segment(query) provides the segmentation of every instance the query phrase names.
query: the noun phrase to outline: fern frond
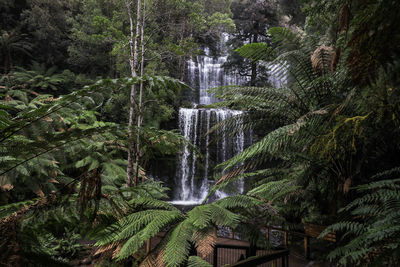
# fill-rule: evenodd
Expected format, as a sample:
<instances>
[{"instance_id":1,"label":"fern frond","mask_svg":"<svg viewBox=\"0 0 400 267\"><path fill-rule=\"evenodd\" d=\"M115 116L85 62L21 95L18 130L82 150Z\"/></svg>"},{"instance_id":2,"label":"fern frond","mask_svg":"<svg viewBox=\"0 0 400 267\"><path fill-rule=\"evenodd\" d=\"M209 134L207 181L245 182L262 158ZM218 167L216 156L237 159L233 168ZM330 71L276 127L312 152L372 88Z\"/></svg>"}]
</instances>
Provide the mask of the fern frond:
<instances>
[{"instance_id":1,"label":"fern frond","mask_svg":"<svg viewBox=\"0 0 400 267\"><path fill-rule=\"evenodd\" d=\"M179 267L188 257L191 246L191 242L194 231L195 230L191 224L191 223L186 220L177 225L168 238L164 253L164 261L167 267Z\"/></svg>"},{"instance_id":2,"label":"fern frond","mask_svg":"<svg viewBox=\"0 0 400 267\"><path fill-rule=\"evenodd\" d=\"M230 210L235 209L251 209L258 206L262 206L264 203L260 200L251 196L245 195L235 195L237 196L232 196L224 198L215 202L213 202L217 205Z\"/></svg>"},{"instance_id":3,"label":"fern frond","mask_svg":"<svg viewBox=\"0 0 400 267\"><path fill-rule=\"evenodd\" d=\"M249 43L235 50L240 56L250 59L254 62L261 61L259 60L269 61L273 56L274 58L274 50L265 43Z\"/></svg>"},{"instance_id":4,"label":"fern frond","mask_svg":"<svg viewBox=\"0 0 400 267\"><path fill-rule=\"evenodd\" d=\"M268 34L271 35L273 43L279 46L281 46L289 44L298 44L300 40L300 37L289 29L281 27L272 27L268 29Z\"/></svg>"},{"instance_id":5,"label":"fern frond","mask_svg":"<svg viewBox=\"0 0 400 267\"><path fill-rule=\"evenodd\" d=\"M176 207L169 203L164 201L148 197L143 197L139 198L136 198L129 201L129 203L142 208L151 209L161 209L165 210L178 211L178 209Z\"/></svg>"},{"instance_id":6,"label":"fern frond","mask_svg":"<svg viewBox=\"0 0 400 267\"><path fill-rule=\"evenodd\" d=\"M184 217L180 211L160 211L157 215L152 218L152 220L147 222L146 226L141 230L135 234L131 233L129 238L122 234L125 230L121 231L121 235L116 236L118 239L123 237L123 239L128 238L122 247L120 252L118 254L117 259L120 260L124 259L137 252L146 241L153 237L160 232L163 228L183 219Z\"/></svg>"},{"instance_id":7,"label":"fern frond","mask_svg":"<svg viewBox=\"0 0 400 267\"><path fill-rule=\"evenodd\" d=\"M294 181L290 179L281 179L283 180L274 181L263 184L253 189L248 192L248 195L253 196L270 201L271 202L275 202L276 200L286 196L295 191L301 188L301 187L296 185Z\"/></svg>"},{"instance_id":8,"label":"fern frond","mask_svg":"<svg viewBox=\"0 0 400 267\"><path fill-rule=\"evenodd\" d=\"M260 141L247 148L242 152L236 155L230 159L216 166L216 168L221 168L225 171L246 160L252 159L258 156L260 161L264 161L275 156L279 156L282 150L288 148L283 146L284 144L287 145L289 140L291 140L291 134L299 130L304 124L300 122L294 124L286 125L274 130L268 134Z\"/></svg>"},{"instance_id":9,"label":"fern frond","mask_svg":"<svg viewBox=\"0 0 400 267\"><path fill-rule=\"evenodd\" d=\"M234 228L240 223L242 216L238 214L232 212L218 205L214 204L210 204L210 210L212 215L212 221L213 221L215 225L224 226L228 226L232 228Z\"/></svg>"},{"instance_id":10,"label":"fern frond","mask_svg":"<svg viewBox=\"0 0 400 267\"><path fill-rule=\"evenodd\" d=\"M320 236L321 237L331 231L344 232L343 239L348 238L352 238L345 245L334 250L329 255L329 259L337 259L344 265L362 262L368 259L373 262L382 261L379 255L389 259L390 255L394 255L399 247L399 239L400 227L398 223L400 219L400 191L398 185L400 179L396 179L379 181L368 184L357 186L358 191L364 194L352 202L342 209L342 212L349 212L353 219L339 222L330 226L323 231ZM388 175L398 175L398 168L394 168L376 175L376 177L388 177Z\"/></svg>"},{"instance_id":11,"label":"fern frond","mask_svg":"<svg viewBox=\"0 0 400 267\"><path fill-rule=\"evenodd\" d=\"M214 233L211 227L210 229L199 230L193 233L193 241L194 239L195 243L197 254L203 258L205 258L213 253L215 245L216 245L217 241L217 237Z\"/></svg>"},{"instance_id":12,"label":"fern frond","mask_svg":"<svg viewBox=\"0 0 400 267\"><path fill-rule=\"evenodd\" d=\"M116 223L106 228L102 231L94 235L97 241L95 245L100 246L113 242L127 239L135 235L150 223L158 217L159 217L166 221L170 220L174 220L182 215L181 213L176 211L154 210L147 210L143 211L140 211L129 215L123 218Z\"/></svg>"},{"instance_id":13,"label":"fern frond","mask_svg":"<svg viewBox=\"0 0 400 267\"><path fill-rule=\"evenodd\" d=\"M201 258L197 256L190 256L188 262L188 267L211 267L213 266Z\"/></svg>"}]
</instances>

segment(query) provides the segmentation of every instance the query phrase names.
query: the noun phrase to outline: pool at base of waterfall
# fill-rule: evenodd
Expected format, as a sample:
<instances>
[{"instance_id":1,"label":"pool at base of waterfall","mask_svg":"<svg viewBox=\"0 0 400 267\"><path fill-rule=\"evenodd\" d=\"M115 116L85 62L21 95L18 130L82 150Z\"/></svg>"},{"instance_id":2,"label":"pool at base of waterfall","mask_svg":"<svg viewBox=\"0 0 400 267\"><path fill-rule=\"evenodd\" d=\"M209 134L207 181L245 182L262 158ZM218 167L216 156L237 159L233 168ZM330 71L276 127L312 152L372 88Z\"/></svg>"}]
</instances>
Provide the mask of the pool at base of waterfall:
<instances>
[{"instance_id":1,"label":"pool at base of waterfall","mask_svg":"<svg viewBox=\"0 0 400 267\"><path fill-rule=\"evenodd\" d=\"M202 201L201 200L197 201L183 200L172 200L174 201L169 201L167 202L173 205L182 206L194 206L202 204Z\"/></svg>"}]
</instances>

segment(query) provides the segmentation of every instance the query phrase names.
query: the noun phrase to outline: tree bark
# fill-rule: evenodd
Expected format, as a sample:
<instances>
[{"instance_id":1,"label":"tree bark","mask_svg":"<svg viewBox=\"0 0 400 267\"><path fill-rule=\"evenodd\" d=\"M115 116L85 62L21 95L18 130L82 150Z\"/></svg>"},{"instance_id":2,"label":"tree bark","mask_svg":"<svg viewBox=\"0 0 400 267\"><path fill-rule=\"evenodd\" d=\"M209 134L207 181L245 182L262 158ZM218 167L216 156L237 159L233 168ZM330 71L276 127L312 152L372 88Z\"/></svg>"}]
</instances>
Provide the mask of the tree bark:
<instances>
[{"instance_id":1,"label":"tree bark","mask_svg":"<svg viewBox=\"0 0 400 267\"><path fill-rule=\"evenodd\" d=\"M251 65L251 77L250 84L251 86L255 86L256 85L257 71L257 64L256 62L252 62ZM257 43L258 41L258 34L254 34L253 38L252 43Z\"/></svg>"},{"instance_id":2,"label":"tree bark","mask_svg":"<svg viewBox=\"0 0 400 267\"><path fill-rule=\"evenodd\" d=\"M185 68L186 59L185 56L180 56L179 61L179 63L180 81L182 81L184 80ZM181 38L180 42L182 46L183 44L186 28L186 21L185 19L182 23L181 30Z\"/></svg>"},{"instance_id":3,"label":"tree bark","mask_svg":"<svg viewBox=\"0 0 400 267\"><path fill-rule=\"evenodd\" d=\"M140 142L140 135L142 126L143 116L142 112L143 104L143 85L144 87L143 80L140 82L139 97L138 113L137 130L136 152L136 159L135 161L136 167L134 180L136 185L138 179L139 173L140 153L141 153L140 148L141 143ZM143 0L143 6L142 21L140 33L141 33L141 57L140 74L142 78L144 74L144 62L145 58L144 56L145 52L144 37L145 13L146 4L146 0ZM144 178L142 178L143 182Z\"/></svg>"},{"instance_id":4,"label":"tree bark","mask_svg":"<svg viewBox=\"0 0 400 267\"><path fill-rule=\"evenodd\" d=\"M126 0L125 3L126 5L130 23L130 38L129 42L130 46L130 59L131 75L133 79L137 77L136 69L138 65L138 43L139 41L142 17L142 0L137 0L137 15L136 32L136 36L134 30L134 26L131 7L132 2ZM127 187L130 187L132 185L132 181L134 182L135 187L137 183L136 178L134 181L133 180L133 163L135 154L134 133L133 127L136 119L135 109L137 105L136 100L136 87L135 83L132 84L130 95L130 108L128 128L128 160L126 182Z\"/></svg>"}]
</instances>

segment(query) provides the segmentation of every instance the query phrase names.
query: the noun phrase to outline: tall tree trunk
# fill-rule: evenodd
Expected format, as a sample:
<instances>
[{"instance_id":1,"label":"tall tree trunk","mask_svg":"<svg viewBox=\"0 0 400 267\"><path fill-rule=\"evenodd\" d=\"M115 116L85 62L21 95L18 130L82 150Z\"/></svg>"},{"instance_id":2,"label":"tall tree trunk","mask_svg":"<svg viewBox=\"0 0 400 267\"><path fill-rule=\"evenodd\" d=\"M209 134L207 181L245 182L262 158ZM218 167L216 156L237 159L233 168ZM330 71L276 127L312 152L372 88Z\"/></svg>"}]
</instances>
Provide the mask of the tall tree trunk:
<instances>
[{"instance_id":1,"label":"tall tree trunk","mask_svg":"<svg viewBox=\"0 0 400 267\"><path fill-rule=\"evenodd\" d=\"M135 164L136 162L135 178L134 176L135 184L138 180L139 170L140 156L141 158L140 152L141 154L140 147L141 143L140 142L140 134L142 126L143 116L142 111L143 113L142 107L143 109L143 85L144 87L143 80L140 82L139 99L138 112L137 131L136 152L136 157ZM143 8L142 21L140 35L141 33L141 57L140 74L142 78L144 74L144 64L145 56L144 58L145 51L144 38L145 16L146 0L143 0ZM143 180L145 178L142 178L142 182Z\"/></svg>"},{"instance_id":2,"label":"tall tree trunk","mask_svg":"<svg viewBox=\"0 0 400 267\"><path fill-rule=\"evenodd\" d=\"M256 62L252 62L251 65L251 77L250 84L251 86L255 86L256 85L257 71L257 64ZM258 41L258 34L255 34L253 37L252 43L257 43Z\"/></svg>"},{"instance_id":3,"label":"tall tree trunk","mask_svg":"<svg viewBox=\"0 0 400 267\"><path fill-rule=\"evenodd\" d=\"M130 25L130 60L131 74L132 78L138 77L136 70L138 63L138 41L140 33L142 17L142 0L137 0L137 15L136 32L136 36L134 30L134 26L131 7L131 2L127 0L125 2L127 9L129 17ZM136 100L136 86L134 83L131 88L130 97L130 108L128 128L128 159L127 172L126 183L127 187L131 187L132 181L136 187L137 181L133 179L133 164L135 152L134 139L134 132L133 128L135 121L135 109L137 105Z\"/></svg>"},{"instance_id":4,"label":"tall tree trunk","mask_svg":"<svg viewBox=\"0 0 400 267\"><path fill-rule=\"evenodd\" d=\"M179 79L180 81L184 81L185 72L186 64L186 59L185 55L179 57L179 64L178 62L179 68ZM180 38L180 44L183 45L185 36L186 26L186 20L184 20L181 25Z\"/></svg>"}]
</instances>

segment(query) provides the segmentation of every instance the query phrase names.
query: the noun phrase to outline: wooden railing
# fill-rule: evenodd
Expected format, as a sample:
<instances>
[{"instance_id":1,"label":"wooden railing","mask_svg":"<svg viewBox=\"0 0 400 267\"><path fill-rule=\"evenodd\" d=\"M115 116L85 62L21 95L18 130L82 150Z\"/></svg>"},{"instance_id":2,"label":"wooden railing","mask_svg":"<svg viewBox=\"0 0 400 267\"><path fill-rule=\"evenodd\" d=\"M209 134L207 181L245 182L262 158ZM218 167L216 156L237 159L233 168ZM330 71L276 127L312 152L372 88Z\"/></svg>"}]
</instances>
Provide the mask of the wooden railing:
<instances>
[{"instance_id":1,"label":"wooden railing","mask_svg":"<svg viewBox=\"0 0 400 267\"><path fill-rule=\"evenodd\" d=\"M312 224L306 224L305 227L305 233L298 232L287 230L274 226L266 226L266 232L265 234L268 241L270 240L270 231L272 230L280 232L283 234L283 244L284 248L288 248L288 235L303 237L304 255L305 259L310 259L310 250L311 252L310 243L310 238L317 238L319 235L326 227ZM329 233L322 239L333 242L336 242L336 233ZM234 239L234 230L231 229L230 236L231 239ZM216 234L216 229L215 232Z\"/></svg>"},{"instance_id":2,"label":"wooden railing","mask_svg":"<svg viewBox=\"0 0 400 267\"><path fill-rule=\"evenodd\" d=\"M237 259L241 260L246 259L251 256L252 252L251 254L250 247L248 246L242 246L223 244L216 244L214 248L213 255L213 266L216 267L220 265L218 265L219 261L219 257L221 257L221 256L218 252L219 249L226 249L230 252L226 253L229 255L225 255L223 256L228 256L229 259L232 259L235 255ZM232 249L238 251L238 253L232 253ZM240 251L244 251L244 254L239 252Z\"/></svg>"},{"instance_id":3,"label":"wooden railing","mask_svg":"<svg viewBox=\"0 0 400 267\"><path fill-rule=\"evenodd\" d=\"M266 263L273 262L274 266L278 266L278 262L279 258L282 267L288 267L289 259L289 250L272 251L268 251L265 255L256 256L257 251L267 252L264 249L246 246L242 246L225 244L216 244L214 248L213 257L212 263L214 267L223 266L235 267L239 266L244 267L251 266L255 266ZM226 261L231 262L230 265L224 265L228 262ZM237 261L237 262L232 264L231 263Z\"/></svg>"},{"instance_id":4,"label":"wooden railing","mask_svg":"<svg viewBox=\"0 0 400 267\"><path fill-rule=\"evenodd\" d=\"M289 253L288 246L288 238L290 235L301 236L304 240L304 255L306 259L310 259L310 238L316 238L323 229L313 227L311 231L306 229L306 233L296 232L287 230L274 226L267 226L265 236L267 240L270 240L270 231L272 230L282 232L283 236L283 242L284 250L276 251L267 251L261 248L256 248L249 245L242 245L242 246L227 244L216 244L212 255L209 255L207 261L213 264L213 266L221 266L220 262L224 261L224 264L231 264L231 267L240 266L252 266L250 265L240 265L243 264L253 264L257 265L259 261L264 261L260 264L279 259L283 267L287 267L289 263L288 258ZM149 253L154 245L160 241L152 240L154 241L148 240L144 246L146 253ZM335 242L336 241L336 237L335 233L329 233L327 238L324 239ZM235 232L231 229L228 237L233 240L235 239ZM257 256L257 251L268 252L266 255ZM227 254L225 255L219 255L218 249L226 249L221 251L221 254ZM214 228L214 234L217 238L217 228ZM272 266L278 266L276 261ZM222 260L224 256L226 260ZM232 264L233 262L238 262L234 264Z\"/></svg>"},{"instance_id":5,"label":"wooden railing","mask_svg":"<svg viewBox=\"0 0 400 267\"><path fill-rule=\"evenodd\" d=\"M288 246L288 235L293 235L303 237L304 251L304 255L306 259L310 259L310 238L317 238L321 232L326 228L322 226L315 227L317 226L315 225L311 225L311 224L306 226L306 233L291 231L276 227L272 226L267 226L266 229L266 239L269 240L269 234L270 230L273 230L278 231L283 233L284 238L284 247L287 248ZM336 234L334 233L330 233L322 239L327 240L332 242L336 242Z\"/></svg>"},{"instance_id":6,"label":"wooden railing","mask_svg":"<svg viewBox=\"0 0 400 267\"><path fill-rule=\"evenodd\" d=\"M281 251L273 252L267 255L255 256L249 258L227 266L225 267L255 267L261 264L272 262L275 262L274 266L277 266L276 261L281 258L281 266L284 267L289 267L289 250L283 250Z\"/></svg>"}]
</instances>

